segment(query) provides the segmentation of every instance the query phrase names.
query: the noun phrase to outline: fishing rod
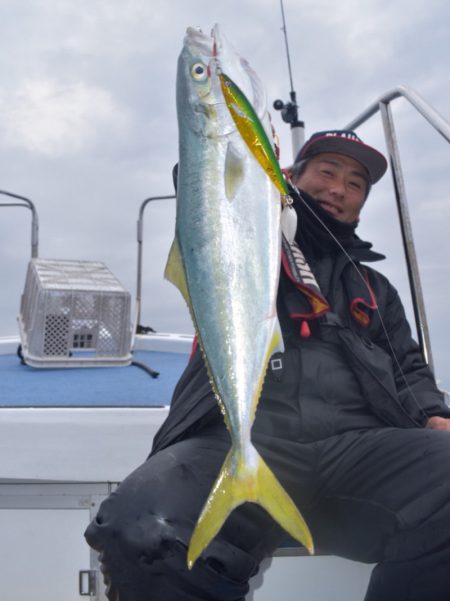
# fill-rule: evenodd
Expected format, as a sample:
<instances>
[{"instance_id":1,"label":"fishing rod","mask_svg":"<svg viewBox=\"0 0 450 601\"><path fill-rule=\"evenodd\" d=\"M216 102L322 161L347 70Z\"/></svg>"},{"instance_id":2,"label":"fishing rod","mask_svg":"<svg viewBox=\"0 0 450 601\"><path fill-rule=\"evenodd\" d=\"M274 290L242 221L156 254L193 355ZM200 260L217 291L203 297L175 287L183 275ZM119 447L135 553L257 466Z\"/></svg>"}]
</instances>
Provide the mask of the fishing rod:
<instances>
[{"instance_id":1,"label":"fishing rod","mask_svg":"<svg viewBox=\"0 0 450 601\"><path fill-rule=\"evenodd\" d=\"M298 106L296 97L296 93L294 89L288 40L283 1L284 0L280 0L282 19L283 25L282 30L284 35L287 59L291 90L290 93L290 101L286 103L280 99L274 100L273 107L281 112L283 121L290 124L291 133L293 158L295 159L299 150L304 143L305 137L305 126L304 122L298 119Z\"/></svg>"}]
</instances>

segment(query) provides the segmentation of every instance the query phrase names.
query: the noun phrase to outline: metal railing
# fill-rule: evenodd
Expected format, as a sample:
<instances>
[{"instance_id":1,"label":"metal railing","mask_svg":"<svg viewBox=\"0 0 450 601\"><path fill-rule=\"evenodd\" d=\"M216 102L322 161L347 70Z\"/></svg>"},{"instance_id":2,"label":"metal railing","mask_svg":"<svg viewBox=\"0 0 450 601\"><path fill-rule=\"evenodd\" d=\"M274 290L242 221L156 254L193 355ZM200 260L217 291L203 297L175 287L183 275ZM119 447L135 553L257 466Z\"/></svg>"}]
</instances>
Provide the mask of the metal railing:
<instances>
[{"instance_id":1,"label":"metal railing","mask_svg":"<svg viewBox=\"0 0 450 601\"><path fill-rule=\"evenodd\" d=\"M137 276L136 299L136 321L135 326L133 329L133 336L141 326L140 322L141 316L142 292L142 274L143 252L143 237L144 215L145 210L148 204L154 201L172 199L176 198L175 195L164 195L162 196L156 196L145 199L140 205L139 214L137 225L138 260L137 261Z\"/></svg>"},{"instance_id":2,"label":"metal railing","mask_svg":"<svg viewBox=\"0 0 450 601\"><path fill-rule=\"evenodd\" d=\"M390 103L397 98L404 98L443 136L446 141L450 143L450 124L426 101L415 91L405 86L400 86L382 96L351 122L346 125L345 129L355 129L367 121L379 111L381 115L390 163L405 255L410 288L419 344L425 360L433 370L433 363L429 331L413 236L412 229L397 140Z\"/></svg>"},{"instance_id":3,"label":"metal railing","mask_svg":"<svg viewBox=\"0 0 450 601\"><path fill-rule=\"evenodd\" d=\"M31 234L31 258L38 258L38 242L39 232L38 217L36 209L32 201L25 197L6 191L0 190L0 195L4 195L14 199L22 201L23 202L8 202L1 200L0 203L0 207L20 207L29 209L32 213Z\"/></svg>"}]
</instances>

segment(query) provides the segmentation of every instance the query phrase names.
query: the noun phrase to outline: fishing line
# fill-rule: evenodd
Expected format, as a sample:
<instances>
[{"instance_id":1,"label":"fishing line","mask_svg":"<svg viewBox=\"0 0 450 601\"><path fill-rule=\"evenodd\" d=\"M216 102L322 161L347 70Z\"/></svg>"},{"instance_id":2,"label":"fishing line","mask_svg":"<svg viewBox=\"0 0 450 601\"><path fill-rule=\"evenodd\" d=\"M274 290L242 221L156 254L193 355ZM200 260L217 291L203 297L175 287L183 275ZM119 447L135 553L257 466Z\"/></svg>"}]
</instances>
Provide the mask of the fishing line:
<instances>
[{"instance_id":1,"label":"fishing line","mask_svg":"<svg viewBox=\"0 0 450 601\"><path fill-rule=\"evenodd\" d=\"M330 236L349 261L355 270L369 292L370 292L370 288L368 284L356 263L344 247L330 229L317 214L312 207L310 207L303 197L299 189L290 182L292 186L297 193L302 203ZM407 380L406 375L401 366L397 355L394 348L389 334L378 306L378 304L375 310L380 320L381 326L393 358L405 385L412 398L423 415L428 418L428 416L420 404ZM400 407L416 426L422 427L422 425L413 418L409 416L403 406L399 403Z\"/></svg>"}]
</instances>

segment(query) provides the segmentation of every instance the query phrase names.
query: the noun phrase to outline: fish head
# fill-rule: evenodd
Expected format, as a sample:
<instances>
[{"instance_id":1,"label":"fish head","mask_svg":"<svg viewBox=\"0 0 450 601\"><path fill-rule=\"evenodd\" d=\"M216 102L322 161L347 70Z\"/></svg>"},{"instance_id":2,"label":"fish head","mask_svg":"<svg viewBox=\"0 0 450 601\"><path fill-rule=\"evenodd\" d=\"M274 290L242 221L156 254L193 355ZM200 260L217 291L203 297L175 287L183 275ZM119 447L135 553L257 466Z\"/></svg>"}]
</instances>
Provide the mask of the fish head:
<instances>
[{"instance_id":1,"label":"fish head","mask_svg":"<svg viewBox=\"0 0 450 601\"><path fill-rule=\"evenodd\" d=\"M177 110L180 129L188 129L193 130L195 134L210 137L219 135L221 126L227 134L227 127L223 127L226 120L225 109L219 84L215 71L215 61L213 55L213 42L210 36L205 35L200 29L188 28L184 40L183 48L178 60L177 81Z\"/></svg>"},{"instance_id":2,"label":"fish head","mask_svg":"<svg viewBox=\"0 0 450 601\"><path fill-rule=\"evenodd\" d=\"M257 113L265 113L265 99L262 85L246 60L240 57L232 45L220 31L220 27L216 24L210 37L197 28L188 28L184 39L183 48L178 60L177 83L177 113L180 127L187 127L198 135L209 137L227 136L235 131L236 127L229 113L221 88L219 74L224 72L235 81L252 102Z\"/></svg>"}]
</instances>

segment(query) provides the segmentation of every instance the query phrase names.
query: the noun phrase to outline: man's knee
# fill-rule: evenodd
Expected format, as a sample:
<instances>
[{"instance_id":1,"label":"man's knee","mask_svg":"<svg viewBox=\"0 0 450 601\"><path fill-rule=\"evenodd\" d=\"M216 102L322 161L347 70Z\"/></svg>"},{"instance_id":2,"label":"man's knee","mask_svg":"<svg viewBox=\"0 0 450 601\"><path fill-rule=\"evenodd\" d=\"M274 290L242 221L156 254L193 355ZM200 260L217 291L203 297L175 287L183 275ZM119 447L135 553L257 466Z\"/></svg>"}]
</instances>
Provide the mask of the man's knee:
<instances>
[{"instance_id":1,"label":"man's knee","mask_svg":"<svg viewBox=\"0 0 450 601\"><path fill-rule=\"evenodd\" d=\"M91 547L109 557L113 554L120 555L122 559L134 564L148 564L153 561L162 559L174 553L174 549L179 549L175 543L188 539L190 533L182 525L152 510L150 505L148 510L134 511L131 505L126 511L112 494L101 506L96 517L88 527L85 533L85 538Z\"/></svg>"},{"instance_id":2,"label":"man's knee","mask_svg":"<svg viewBox=\"0 0 450 601\"><path fill-rule=\"evenodd\" d=\"M200 599L214 601L243 600L248 590L248 580L258 569L258 560L249 552L222 537L216 537L190 571L187 566L187 550L193 525L199 513L187 510L193 516L187 519L180 510L180 516L170 518L152 510L138 511L131 505L127 509L120 495L112 494L102 505L95 520L89 526L85 534L88 543L101 553L102 569L111 600L120 592L120 599L131 599L135 601L196 601ZM185 507L190 501L185 497L180 499Z\"/></svg>"},{"instance_id":3,"label":"man's knee","mask_svg":"<svg viewBox=\"0 0 450 601\"><path fill-rule=\"evenodd\" d=\"M85 534L88 543L95 549L101 551L108 545L120 546L123 553L133 562L146 553L148 559L169 553L175 541L181 541L184 545L188 544L191 532L209 490L220 467L225 450L211 448L206 454L204 445L186 441L162 451L147 461L126 478L119 486L102 504L95 519L88 528ZM197 446L202 448L201 454Z\"/></svg>"}]
</instances>

